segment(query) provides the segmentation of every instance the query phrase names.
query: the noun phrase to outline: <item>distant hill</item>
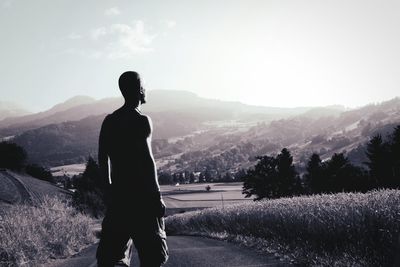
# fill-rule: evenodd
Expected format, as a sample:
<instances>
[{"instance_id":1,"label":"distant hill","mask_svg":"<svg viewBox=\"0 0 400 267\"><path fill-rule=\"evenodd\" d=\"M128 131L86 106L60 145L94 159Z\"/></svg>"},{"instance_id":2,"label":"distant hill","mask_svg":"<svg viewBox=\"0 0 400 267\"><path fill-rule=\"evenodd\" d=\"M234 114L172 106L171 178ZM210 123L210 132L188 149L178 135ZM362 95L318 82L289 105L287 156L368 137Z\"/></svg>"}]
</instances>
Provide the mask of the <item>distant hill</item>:
<instances>
[{"instance_id":1,"label":"distant hill","mask_svg":"<svg viewBox=\"0 0 400 267\"><path fill-rule=\"evenodd\" d=\"M202 98L193 93L184 91L162 90L154 90L148 92L148 102L143 107L143 112L151 114L159 114L163 113L167 115L172 114L181 113L193 118L197 121L207 121L236 119L248 121L254 121L259 120L270 121L275 119L284 118L302 113L311 108L283 108L265 107L246 105L242 103L216 100ZM78 96L61 103L46 111L19 117L6 118L0 121L0 137L11 136L18 134L24 131L37 128L54 123L60 123L68 121L77 121L90 116L103 115L111 112L119 107L123 104L123 99L120 97L97 100L84 96Z\"/></svg>"},{"instance_id":2,"label":"distant hill","mask_svg":"<svg viewBox=\"0 0 400 267\"><path fill-rule=\"evenodd\" d=\"M6 118L13 117L23 116L29 114L30 112L16 104L15 103L0 101L0 120L2 120Z\"/></svg>"},{"instance_id":3,"label":"distant hill","mask_svg":"<svg viewBox=\"0 0 400 267\"><path fill-rule=\"evenodd\" d=\"M143 110L146 112L180 111L185 112L197 109L203 109L204 114L210 113L217 117L218 114L226 116L227 115L237 117L243 116L243 114L256 114L273 115L274 120L279 117L286 117L303 113L311 109L310 107L285 108L247 105L237 101L225 101L213 99L202 98L193 93L185 91L167 90L154 90L148 92L148 102L143 106Z\"/></svg>"},{"instance_id":4,"label":"distant hill","mask_svg":"<svg viewBox=\"0 0 400 267\"><path fill-rule=\"evenodd\" d=\"M270 122L261 122L246 129L239 124L216 127L207 131L190 136L176 142L165 142L153 147L158 158L158 167L165 171L174 172L210 170L216 174L237 171L241 168L247 168L255 164L255 157L259 155L269 155L278 153L284 147L289 148L300 171L303 170L311 154L315 152L320 154L322 159L329 159L334 153L347 152L353 163L360 165L365 161L365 144L369 138L377 133L387 134L392 131L393 127L400 124L400 99L396 98L392 100L338 113L329 113L321 117L307 113L289 118L277 120Z\"/></svg>"},{"instance_id":5,"label":"distant hill","mask_svg":"<svg viewBox=\"0 0 400 267\"><path fill-rule=\"evenodd\" d=\"M0 121L0 129L3 129L4 135L14 135L21 132L23 130L31 129L37 127L43 126L49 124L62 122L68 120L74 120L74 118L83 118L88 116L85 114L79 114L79 110L76 110L76 108L87 105L88 105L96 100L86 96L78 96L70 99L60 104L58 104L46 111L27 115L23 116L13 117L9 117L4 119Z\"/></svg>"},{"instance_id":6,"label":"distant hill","mask_svg":"<svg viewBox=\"0 0 400 267\"><path fill-rule=\"evenodd\" d=\"M143 111L152 117L154 126L153 149L159 169L173 172L203 170L207 167L213 170L227 172L236 171L240 168L246 168L254 164L255 156L276 153L285 146L292 151L296 163L304 166L310 154L317 151L323 159L327 159L334 153L347 151L354 162L361 164L364 160L362 146L373 133L386 130L400 122L400 98L349 110L341 106L286 109L249 106L242 103L205 99L187 91L149 91L147 104L143 105ZM84 162L89 154L96 158L99 129L105 115L122 105L122 98L111 98L94 101L54 113L59 119L78 118L91 113L95 114L81 119L49 124L29 129L15 127L16 132L13 140L26 149L31 160L51 167ZM0 133L10 129L6 128L0 129Z\"/></svg>"}]
</instances>

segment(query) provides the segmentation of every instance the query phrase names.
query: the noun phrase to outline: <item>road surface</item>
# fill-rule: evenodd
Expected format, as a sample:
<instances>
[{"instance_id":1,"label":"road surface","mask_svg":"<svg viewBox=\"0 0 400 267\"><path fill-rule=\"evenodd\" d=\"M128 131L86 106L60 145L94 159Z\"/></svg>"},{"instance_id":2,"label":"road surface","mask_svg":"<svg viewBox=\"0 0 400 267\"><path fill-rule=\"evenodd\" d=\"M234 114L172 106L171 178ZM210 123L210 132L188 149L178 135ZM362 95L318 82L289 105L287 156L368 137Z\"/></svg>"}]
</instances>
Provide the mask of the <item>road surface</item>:
<instances>
[{"instance_id":1,"label":"road surface","mask_svg":"<svg viewBox=\"0 0 400 267\"><path fill-rule=\"evenodd\" d=\"M280 266L290 266L289 262L283 262L271 255L262 255L249 249L230 243L201 237L183 236L168 236L168 244L170 252L170 257L167 263L162 266L169 267L244 267ZM88 267L96 267L95 256L97 245L94 245L85 250L75 257L68 260L60 261L45 265L47 267L73 267L77 266ZM136 253L131 263L131 267L140 267Z\"/></svg>"}]
</instances>

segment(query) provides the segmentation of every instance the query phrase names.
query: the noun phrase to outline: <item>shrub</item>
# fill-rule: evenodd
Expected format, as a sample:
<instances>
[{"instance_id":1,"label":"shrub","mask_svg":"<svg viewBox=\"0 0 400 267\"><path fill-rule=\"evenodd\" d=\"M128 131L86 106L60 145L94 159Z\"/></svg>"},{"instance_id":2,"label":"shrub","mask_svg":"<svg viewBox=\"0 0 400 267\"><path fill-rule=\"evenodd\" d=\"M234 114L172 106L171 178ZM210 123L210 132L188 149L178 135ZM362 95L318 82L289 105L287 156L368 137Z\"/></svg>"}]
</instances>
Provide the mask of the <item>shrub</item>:
<instances>
[{"instance_id":1,"label":"shrub","mask_svg":"<svg viewBox=\"0 0 400 267\"><path fill-rule=\"evenodd\" d=\"M0 142L0 168L6 168L14 170L21 170L23 167L27 158L27 154L23 148L14 143L4 142Z\"/></svg>"},{"instance_id":2,"label":"shrub","mask_svg":"<svg viewBox=\"0 0 400 267\"><path fill-rule=\"evenodd\" d=\"M75 177L74 182L74 186L76 190L73 196L73 203L76 208L85 214L89 214L97 218L98 218L104 215L106 207L106 194L104 186L101 183L100 169L97 163L93 158L89 157L87 162L85 171L81 176Z\"/></svg>"},{"instance_id":3,"label":"shrub","mask_svg":"<svg viewBox=\"0 0 400 267\"><path fill-rule=\"evenodd\" d=\"M93 223L92 219L79 213L67 203L57 198L53 198L45 197L34 206L23 204L11 206L5 210L0 218L0 266L20 266L25 264L31 266L46 262L50 259L63 258L73 254L94 241L91 224Z\"/></svg>"},{"instance_id":4,"label":"shrub","mask_svg":"<svg viewBox=\"0 0 400 267\"><path fill-rule=\"evenodd\" d=\"M260 246L265 250L273 250L289 256L299 264L334 266L340 265L357 266L386 266L391 265L396 253L400 231L400 190L386 190L366 193L343 193L327 195L319 195L242 203L221 208L215 208L175 215L167 218L166 223L168 233L179 234L200 234L208 236L222 236L228 239L235 239L248 244Z\"/></svg>"},{"instance_id":5,"label":"shrub","mask_svg":"<svg viewBox=\"0 0 400 267\"><path fill-rule=\"evenodd\" d=\"M25 169L26 173L32 176L41 180L47 181L53 183L54 183L54 179L52 174L49 169L47 169L37 164L30 164L25 167Z\"/></svg>"}]
</instances>

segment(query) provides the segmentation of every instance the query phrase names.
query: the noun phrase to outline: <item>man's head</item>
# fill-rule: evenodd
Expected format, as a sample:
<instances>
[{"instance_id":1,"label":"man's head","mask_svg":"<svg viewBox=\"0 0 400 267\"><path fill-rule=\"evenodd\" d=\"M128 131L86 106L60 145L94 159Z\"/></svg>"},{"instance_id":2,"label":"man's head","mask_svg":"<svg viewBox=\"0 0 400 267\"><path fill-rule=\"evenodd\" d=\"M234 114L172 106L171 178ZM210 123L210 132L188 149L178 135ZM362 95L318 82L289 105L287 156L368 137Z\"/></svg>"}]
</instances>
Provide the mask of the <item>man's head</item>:
<instances>
[{"instance_id":1,"label":"man's head","mask_svg":"<svg viewBox=\"0 0 400 267\"><path fill-rule=\"evenodd\" d=\"M142 104L146 103L145 98L145 93L140 76L137 72L131 71L127 71L122 74L119 79L119 87L123 96L124 96L126 102L130 103L137 106L141 103Z\"/></svg>"}]
</instances>

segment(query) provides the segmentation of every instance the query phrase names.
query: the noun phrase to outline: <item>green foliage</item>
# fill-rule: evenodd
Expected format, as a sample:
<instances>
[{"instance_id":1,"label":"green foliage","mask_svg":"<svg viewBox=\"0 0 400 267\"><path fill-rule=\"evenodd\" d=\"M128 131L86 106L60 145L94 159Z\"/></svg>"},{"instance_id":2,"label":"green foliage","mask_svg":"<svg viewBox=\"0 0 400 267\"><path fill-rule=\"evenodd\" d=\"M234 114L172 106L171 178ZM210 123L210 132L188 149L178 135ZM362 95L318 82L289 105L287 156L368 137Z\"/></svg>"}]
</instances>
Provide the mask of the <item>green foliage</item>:
<instances>
[{"instance_id":1,"label":"green foliage","mask_svg":"<svg viewBox=\"0 0 400 267\"><path fill-rule=\"evenodd\" d=\"M371 177L375 180L378 186L384 186L389 184L388 181L391 175L390 172L390 164L388 160L387 161L389 154L388 147L383 141L382 137L379 133L371 139L367 145L366 151L366 155L368 159L368 161L364 163L368 166ZM377 183L379 179L379 184Z\"/></svg>"},{"instance_id":2,"label":"green foliage","mask_svg":"<svg viewBox=\"0 0 400 267\"><path fill-rule=\"evenodd\" d=\"M26 165L27 158L27 154L24 149L24 148L14 143L4 142L0 142L0 168L4 168L12 170L20 171L25 169L26 173L36 178L50 182L54 182L51 172L47 169L37 164L30 164Z\"/></svg>"},{"instance_id":3,"label":"green foliage","mask_svg":"<svg viewBox=\"0 0 400 267\"><path fill-rule=\"evenodd\" d=\"M305 175L303 176L304 178L307 182L308 192L319 193L323 192L324 183L323 178L323 167L322 162L319 155L315 153L310 157L310 159L307 164L306 171L307 171Z\"/></svg>"},{"instance_id":4,"label":"green foliage","mask_svg":"<svg viewBox=\"0 0 400 267\"><path fill-rule=\"evenodd\" d=\"M162 172L158 174L158 180L160 185L169 185L174 183L172 175L166 172Z\"/></svg>"},{"instance_id":5,"label":"green foliage","mask_svg":"<svg viewBox=\"0 0 400 267\"><path fill-rule=\"evenodd\" d=\"M54 183L54 179L52 173L47 169L37 164L30 164L25 167L25 170L27 174L31 175L31 176L39 179L42 180Z\"/></svg>"},{"instance_id":6,"label":"green foliage","mask_svg":"<svg viewBox=\"0 0 400 267\"><path fill-rule=\"evenodd\" d=\"M23 167L27 158L27 155L24 149L18 145L14 143L4 142L0 142L0 168L7 168L13 170L21 170Z\"/></svg>"},{"instance_id":7,"label":"green foliage","mask_svg":"<svg viewBox=\"0 0 400 267\"><path fill-rule=\"evenodd\" d=\"M385 190L366 193L343 193L302 197L285 198L244 203L186 213L167 217L166 221L167 233L172 234L198 234L212 237L223 236L229 240L235 240L249 246L256 247L269 252L273 251L288 256L301 266L395 266L393 262L398 252L400 229L400 190Z\"/></svg>"},{"instance_id":8,"label":"green foliage","mask_svg":"<svg viewBox=\"0 0 400 267\"><path fill-rule=\"evenodd\" d=\"M368 161L364 163L369 167L369 173L376 187L381 188L400 188L400 125L395 127L391 135L389 135L386 141L379 134L371 138L367 145L366 154Z\"/></svg>"},{"instance_id":9,"label":"green foliage","mask_svg":"<svg viewBox=\"0 0 400 267\"><path fill-rule=\"evenodd\" d=\"M394 186L398 188L400 185L400 125L398 125L394 130L390 137L389 146L391 158L392 168L392 173L394 182Z\"/></svg>"},{"instance_id":10,"label":"green foliage","mask_svg":"<svg viewBox=\"0 0 400 267\"><path fill-rule=\"evenodd\" d=\"M300 186L296 170L293 164L293 159L288 150L285 147L277 157L262 156L257 158L259 161L253 169L248 170L247 174L243 178L244 183L243 186L243 193L248 197L255 196L255 200L260 200L264 198L268 198L270 199L294 195L299 193L299 188Z\"/></svg>"},{"instance_id":11,"label":"green foliage","mask_svg":"<svg viewBox=\"0 0 400 267\"><path fill-rule=\"evenodd\" d=\"M364 192L374 187L371 184L368 176L362 168L352 165L346 156L342 153L335 153L330 159L322 163L319 155L313 154L310 158L307 164L306 172L303 176L303 179L307 187L307 193L325 193L348 192Z\"/></svg>"},{"instance_id":12,"label":"green foliage","mask_svg":"<svg viewBox=\"0 0 400 267\"><path fill-rule=\"evenodd\" d=\"M76 190L73 196L74 204L79 210L85 213L90 214L95 217L99 217L103 215L105 211L106 205L106 190L105 185L101 183L100 169L96 161L91 157L89 157L86 166L84 173L74 179L74 186Z\"/></svg>"}]
</instances>

